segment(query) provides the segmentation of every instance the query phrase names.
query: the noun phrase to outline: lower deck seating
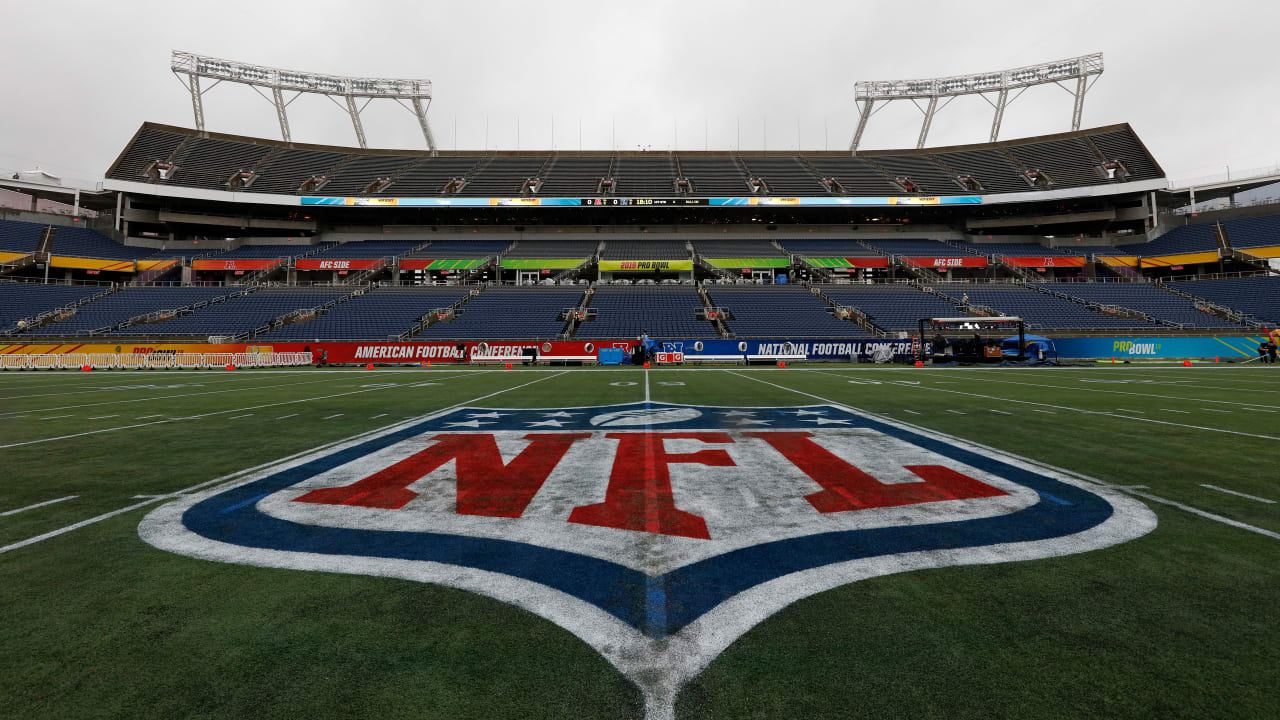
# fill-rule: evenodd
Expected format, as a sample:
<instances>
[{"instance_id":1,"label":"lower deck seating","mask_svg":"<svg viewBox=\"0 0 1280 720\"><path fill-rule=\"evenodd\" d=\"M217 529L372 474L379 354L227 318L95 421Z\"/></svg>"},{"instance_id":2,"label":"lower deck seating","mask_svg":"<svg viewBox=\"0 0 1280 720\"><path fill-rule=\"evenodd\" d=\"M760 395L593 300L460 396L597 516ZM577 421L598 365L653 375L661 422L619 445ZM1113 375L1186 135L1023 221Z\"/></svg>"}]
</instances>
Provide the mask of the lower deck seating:
<instances>
[{"instance_id":1,"label":"lower deck seating","mask_svg":"<svg viewBox=\"0 0 1280 720\"><path fill-rule=\"evenodd\" d=\"M212 288L196 287L152 288L140 287L123 289L80 307L74 315L29 331L26 335L72 335L113 328L133 318L162 310L178 310L226 296L241 290L240 288Z\"/></svg>"},{"instance_id":2,"label":"lower deck seating","mask_svg":"<svg viewBox=\"0 0 1280 720\"><path fill-rule=\"evenodd\" d=\"M1096 283L1050 283L1041 286L1056 292L1103 305L1113 305L1141 312L1157 320L1177 323L1185 327L1216 328L1228 328L1237 327L1234 323L1196 308L1194 303L1183 297L1147 283Z\"/></svg>"},{"instance_id":3,"label":"lower deck seating","mask_svg":"<svg viewBox=\"0 0 1280 720\"><path fill-rule=\"evenodd\" d=\"M887 331L918 330L919 319L941 317L954 317L962 314L954 304L943 298L923 291L913 286L901 284L830 285L823 288L825 294L840 305L855 308L866 314L877 327Z\"/></svg>"},{"instance_id":4,"label":"lower deck seating","mask_svg":"<svg viewBox=\"0 0 1280 720\"><path fill-rule=\"evenodd\" d=\"M1139 318L1124 318L1093 311L1084 305L1018 285L993 283L989 284L939 283L934 285L936 291L962 301L967 295L968 303L989 307L1004 315L1022 317L1030 329L1068 329L1135 330L1149 331L1161 326Z\"/></svg>"},{"instance_id":5,"label":"lower deck seating","mask_svg":"<svg viewBox=\"0 0 1280 720\"><path fill-rule=\"evenodd\" d=\"M4 282L0 282L0 333L15 330L20 320L32 318L43 313L73 304L103 292L108 288L96 286L75 286Z\"/></svg>"},{"instance_id":6,"label":"lower deck seating","mask_svg":"<svg viewBox=\"0 0 1280 720\"><path fill-rule=\"evenodd\" d=\"M398 336L413 329L420 318L434 309L447 308L466 296L468 289L456 287L447 288L379 289L353 298L336 306L314 320L286 325L260 336L264 340L349 340L372 339L384 340Z\"/></svg>"},{"instance_id":7,"label":"lower deck seating","mask_svg":"<svg viewBox=\"0 0 1280 720\"><path fill-rule=\"evenodd\" d=\"M1170 287L1200 298L1222 305L1251 316L1259 321L1280 326L1280 276L1204 280L1168 283Z\"/></svg>"},{"instance_id":8,"label":"lower deck seating","mask_svg":"<svg viewBox=\"0 0 1280 720\"><path fill-rule=\"evenodd\" d=\"M599 286L589 306L598 309L597 319L580 324L575 337L585 339L634 338L646 332L655 339L708 338L716 337L716 330L711 322L697 319L696 314L702 307L701 299L693 286Z\"/></svg>"},{"instance_id":9,"label":"lower deck seating","mask_svg":"<svg viewBox=\"0 0 1280 720\"><path fill-rule=\"evenodd\" d=\"M427 340L517 340L554 339L565 329L566 321L558 319L561 311L579 305L583 291L557 288L498 288L486 289L462 307L460 312L453 321L437 323L417 334L415 338Z\"/></svg>"},{"instance_id":10,"label":"lower deck seating","mask_svg":"<svg viewBox=\"0 0 1280 720\"><path fill-rule=\"evenodd\" d=\"M348 293L351 289L317 290L304 290L265 289L199 309L192 313L163 322L119 329L108 333L114 335L188 335L192 336L237 335L266 325L276 318L297 310L319 307Z\"/></svg>"},{"instance_id":11,"label":"lower deck seating","mask_svg":"<svg viewBox=\"0 0 1280 720\"><path fill-rule=\"evenodd\" d=\"M835 338L870 337L869 333L850 321L838 319L828 311L829 307L821 298L802 287L767 286L759 288L716 287L707 290L715 306L726 308L733 318L727 322L728 329L740 338Z\"/></svg>"}]
</instances>

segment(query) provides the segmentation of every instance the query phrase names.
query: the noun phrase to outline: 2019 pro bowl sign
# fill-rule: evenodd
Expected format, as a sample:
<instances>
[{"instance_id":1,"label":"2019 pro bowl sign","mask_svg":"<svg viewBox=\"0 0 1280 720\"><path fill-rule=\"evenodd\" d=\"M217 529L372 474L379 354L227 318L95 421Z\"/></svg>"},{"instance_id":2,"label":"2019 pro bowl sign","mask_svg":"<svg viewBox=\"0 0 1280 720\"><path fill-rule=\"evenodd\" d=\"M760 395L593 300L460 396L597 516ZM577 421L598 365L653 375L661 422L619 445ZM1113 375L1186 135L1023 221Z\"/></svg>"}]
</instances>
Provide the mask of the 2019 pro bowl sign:
<instances>
[{"instance_id":1,"label":"2019 pro bowl sign","mask_svg":"<svg viewBox=\"0 0 1280 720\"><path fill-rule=\"evenodd\" d=\"M458 587L508 602L555 622L590 644L643 690L649 719L672 717L677 690L744 632L795 600L860 579L934 567L1028 560L1105 548L1153 530L1155 515L1136 501L1052 468L841 406L721 407L636 403L616 406L533 409L460 408L405 422L259 471L230 484L162 506L143 519L138 534L156 547L209 560L302 570L378 575Z\"/></svg>"}]
</instances>

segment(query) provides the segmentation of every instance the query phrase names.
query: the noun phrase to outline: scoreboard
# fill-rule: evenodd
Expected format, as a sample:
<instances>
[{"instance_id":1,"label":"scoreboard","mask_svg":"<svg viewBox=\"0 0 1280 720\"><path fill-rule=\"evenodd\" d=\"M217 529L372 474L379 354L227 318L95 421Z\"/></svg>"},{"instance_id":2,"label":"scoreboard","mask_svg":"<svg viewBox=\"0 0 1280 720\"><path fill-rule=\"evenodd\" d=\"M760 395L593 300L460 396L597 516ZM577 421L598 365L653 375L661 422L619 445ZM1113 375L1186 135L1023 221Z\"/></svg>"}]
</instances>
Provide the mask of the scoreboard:
<instances>
[{"instance_id":1,"label":"scoreboard","mask_svg":"<svg viewBox=\"0 0 1280 720\"><path fill-rule=\"evenodd\" d=\"M583 198L579 200L581 206L704 206L709 205L709 198Z\"/></svg>"}]
</instances>

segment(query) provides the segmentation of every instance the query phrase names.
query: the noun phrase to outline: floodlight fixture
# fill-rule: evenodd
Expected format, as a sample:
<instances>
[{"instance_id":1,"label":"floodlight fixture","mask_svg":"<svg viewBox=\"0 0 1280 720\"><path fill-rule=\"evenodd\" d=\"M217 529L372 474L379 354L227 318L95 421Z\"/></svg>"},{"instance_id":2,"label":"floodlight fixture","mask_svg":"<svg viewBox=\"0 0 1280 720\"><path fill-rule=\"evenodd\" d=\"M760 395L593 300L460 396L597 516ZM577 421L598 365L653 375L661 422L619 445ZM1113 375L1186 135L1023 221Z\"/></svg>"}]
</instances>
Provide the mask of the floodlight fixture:
<instances>
[{"instance_id":1,"label":"floodlight fixture","mask_svg":"<svg viewBox=\"0 0 1280 720\"><path fill-rule=\"evenodd\" d=\"M924 115L916 148L924 147L935 115L958 96L977 95L993 106L994 114L990 135L990 142L997 141L1005 109L1028 88L1040 85L1055 84L1074 97L1071 126L1072 131L1080 129L1085 95L1104 70L1102 52L1073 58L1000 71L927 79L876 81L859 81L855 83L855 101L859 110L859 120L849 150L856 154L870 118L890 102L904 100L912 102ZM1066 83L1075 79L1074 90ZM995 93L995 101L988 97L989 93ZM1010 98L1010 91L1017 92Z\"/></svg>"},{"instance_id":2,"label":"floodlight fixture","mask_svg":"<svg viewBox=\"0 0 1280 720\"><path fill-rule=\"evenodd\" d=\"M292 142L286 107L303 94L318 94L327 97L349 114L360 148L368 148L360 114L374 99L390 99L416 116L431 155L436 155L437 147L427 119L427 110L432 98L432 82L424 79L372 78L342 76L314 73L257 65L174 50L171 54L171 70L191 95L197 131L205 132L203 95L221 82L228 82L248 85L274 106L284 142ZM201 78L213 80L207 87L201 87ZM285 93L295 93L286 102ZM269 98L264 91L270 91Z\"/></svg>"}]
</instances>

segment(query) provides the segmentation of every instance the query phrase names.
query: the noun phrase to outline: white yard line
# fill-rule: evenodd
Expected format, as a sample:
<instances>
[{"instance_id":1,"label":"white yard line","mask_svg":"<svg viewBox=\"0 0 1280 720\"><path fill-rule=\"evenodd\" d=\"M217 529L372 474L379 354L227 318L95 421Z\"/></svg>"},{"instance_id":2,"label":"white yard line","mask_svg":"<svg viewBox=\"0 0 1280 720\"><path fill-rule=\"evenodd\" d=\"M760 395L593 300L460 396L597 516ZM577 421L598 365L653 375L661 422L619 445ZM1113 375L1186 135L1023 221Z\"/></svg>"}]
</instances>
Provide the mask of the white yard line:
<instances>
[{"instance_id":1,"label":"white yard line","mask_svg":"<svg viewBox=\"0 0 1280 720\"><path fill-rule=\"evenodd\" d=\"M1011 413L1005 411L994 409L989 409L990 412L996 413L1004 415L1011 415Z\"/></svg>"},{"instance_id":2,"label":"white yard line","mask_svg":"<svg viewBox=\"0 0 1280 720\"><path fill-rule=\"evenodd\" d=\"M1186 402L1199 403L1224 404L1236 406L1246 406L1275 407L1270 405L1222 400L1191 398L1180 396L1173 396L1098 388L1054 385L1039 383L1021 382L1010 380L985 377L982 380L1005 384L1058 389L1064 390L1126 395L1151 398L1170 399ZM984 372L989 373L992 371L978 371L967 369L957 369L952 372ZM1193 388L1194 386L1177 385L1172 388Z\"/></svg>"},{"instance_id":3,"label":"white yard line","mask_svg":"<svg viewBox=\"0 0 1280 720\"><path fill-rule=\"evenodd\" d=\"M249 413L245 414L233 416L227 419L238 419L246 417L250 417L254 415L254 413Z\"/></svg>"},{"instance_id":4,"label":"white yard line","mask_svg":"<svg viewBox=\"0 0 1280 720\"><path fill-rule=\"evenodd\" d=\"M188 420L198 419L248 410L255 410L264 408L281 406L383 390L398 389L398 386L386 386L384 387L366 388L348 392L244 407L218 411L189 416L175 417L149 422L116 427L20 442L0 445L0 449L6 449L16 447L56 441L91 435Z\"/></svg>"},{"instance_id":5,"label":"white yard line","mask_svg":"<svg viewBox=\"0 0 1280 720\"><path fill-rule=\"evenodd\" d=\"M650 402L650 393L649 374L649 370L645 368L644 373L644 385L645 393L644 400L646 404Z\"/></svg>"},{"instance_id":6,"label":"white yard line","mask_svg":"<svg viewBox=\"0 0 1280 720\"><path fill-rule=\"evenodd\" d=\"M290 418L299 416L298 412L293 414L285 415L286 416L281 416L276 418L277 420Z\"/></svg>"},{"instance_id":7,"label":"white yard line","mask_svg":"<svg viewBox=\"0 0 1280 720\"><path fill-rule=\"evenodd\" d=\"M1165 412L1169 412L1181 414L1190 414L1190 412L1188 411L1179 410L1166 408L1161 408L1161 410Z\"/></svg>"},{"instance_id":8,"label":"white yard line","mask_svg":"<svg viewBox=\"0 0 1280 720\"><path fill-rule=\"evenodd\" d=\"M51 420L72 417L74 416L69 414L67 415L63 415L47 417L41 417L40 420Z\"/></svg>"},{"instance_id":9,"label":"white yard line","mask_svg":"<svg viewBox=\"0 0 1280 720\"><path fill-rule=\"evenodd\" d=\"M164 416L161 414L152 414L154 415L140 416L135 419L149 419Z\"/></svg>"},{"instance_id":10,"label":"white yard line","mask_svg":"<svg viewBox=\"0 0 1280 720\"><path fill-rule=\"evenodd\" d=\"M976 447L1002 453L1039 467L1063 473L1084 481L1180 509L1206 519L1280 540L1280 533L1275 532L1237 521L1147 493L1141 491L1139 486L1114 485L1077 472L1049 465L1045 463L966 439L965 442ZM788 391L875 417L875 414L834 400L738 373L732 370L724 370L729 373L780 389ZM950 437L945 434L925 428L920 428L945 438Z\"/></svg>"},{"instance_id":11,"label":"white yard line","mask_svg":"<svg viewBox=\"0 0 1280 720\"><path fill-rule=\"evenodd\" d=\"M1201 484L1202 487L1244 498L1267 504L1276 504L1276 501L1263 498L1223 488L1209 484Z\"/></svg>"},{"instance_id":12,"label":"white yard line","mask_svg":"<svg viewBox=\"0 0 1280 720\"><path fill-rule=\"evenodd\" d=\"M336 418L341 417L345 414L342 413L338 413L333 415L327 416L321 419L327 420Z\"/></svg>"},{"instance_id":13,"label":"white yard line","mask_svg":"<svg viewBox=\"0 0 1280 720\"><path fill-rule=\"evenodd\" d=\"M119 417L118 413L117 414L109 415L93 417L87 418L90 420L98 420Z\"/></svg>"},{"instance_id":14,"label":"white yard line","mask_svg":"<svg viewBox=\"0 0 1280 720\"><path fill-rule=\"evenodd\" d=\"M37 410L25 410L6 413L0 413L0 417L24 413L54 411L68 409L74 409L128 403L162 401L176 398L261 390L271 388L297 386L330 382L325 380L317 380L304 382L225 389L142 398L107 401L79 405L44 408Z\"/></svg>"},{"instance_id":15,"label":"white yard line","mask_svg":"<svg viewBox=\"0 0 1280 720\"><path fill-rule=\"evenodd\" d=\"M383 414L376 415L371 417L370 419L377 419L382 417L386 417L387 413L381 413Z\"/></svg>"},{"instance_id":16,"label":"white yard line","mask_svg":"<svg viewBox=\"0 0 1280 720\"><path fill-rule=\"evenodd\" d=\"M1201 410L1222 413L1230 413L1233 411L1210 408L1201 408Z\"/></svg>"},{"instance_id":17,"label":"white yard line","mask_svg":"<svg viewBox=\"0 0 1280 720\"><path fill-rule=\"evenodd\" d=\"M1003 403L1015 403L1104 416L1139 422L1145 422L1199 430L1272 440L1280 440L1280 437L1226 429L1177 423L1168 421L1129 416L1111 412L1087 410L1066 406L1035 402L941 388L930 387L928 388L915 388L925 390L929 392L940 392L957 394L991 400ZM806 370L810 372L837 377L843 377L829 372L815 370Z\"/></svg>"},{"instance_id":18,"label":"white yard line","mask_svg":"<svg viewBox=\"0 0 1280 720\"><path fill-rule=\"evenodd\" d=\"M1046 414L1056 414L1055 412L1041 409L1033 408L1031 408L1031 411Z\"/></svg>"},{"instance_id":19,"label":"white yard line","mask_svg":"<svg viewBox=\"0 0 1280 720\"><path fill-rule=\"evenodd\" d=\"M946 412L954 414L963 415L967 414L965 413L957 410L951 409L947 409Z\"/></svg>"},{"instance_id":20,"label":"white yard line","mask_svg":"<svg viewBox=\"0 0 1280 720\"><path fill-rule=\"evenodd\" d=\"M908 413L915 415L920 415L923 414L913 410L903 408L902 411Z\"/></svg>"},{"instance_id":21,"label":"white yard line","mask_svg":"<svg viewBox=\"0 0 1280 720\"><path fill-rule=\"evenodd\" d=\"M327 443L249 468L194 485L165 495L159 495L120 509L99 515L77 523L8 545L0 547L0 554L25 547L75 530L156 502L186 494L215 485L235 482L244 476L258 470L283 463L296 458L378 433L408 421L400 422ZM519 385L497 391L450 406L419 417L443 414L458 408L508 392L520 389L547 379L557 377L567 371L562 371L556 375L550 375Z\"/></svg>"},{"instance_id":22,"label":"white yard line","mask_svg":"<svg viewBox=\"0 0 1280 720\"><path fill-rule=\"evenodd\" d=\"M4 512L0 512L0 517L9 516L17 514L25 511L73 499L77 497L73 495L42 502L16 509Z\"/></svg>"}]
</instances>

